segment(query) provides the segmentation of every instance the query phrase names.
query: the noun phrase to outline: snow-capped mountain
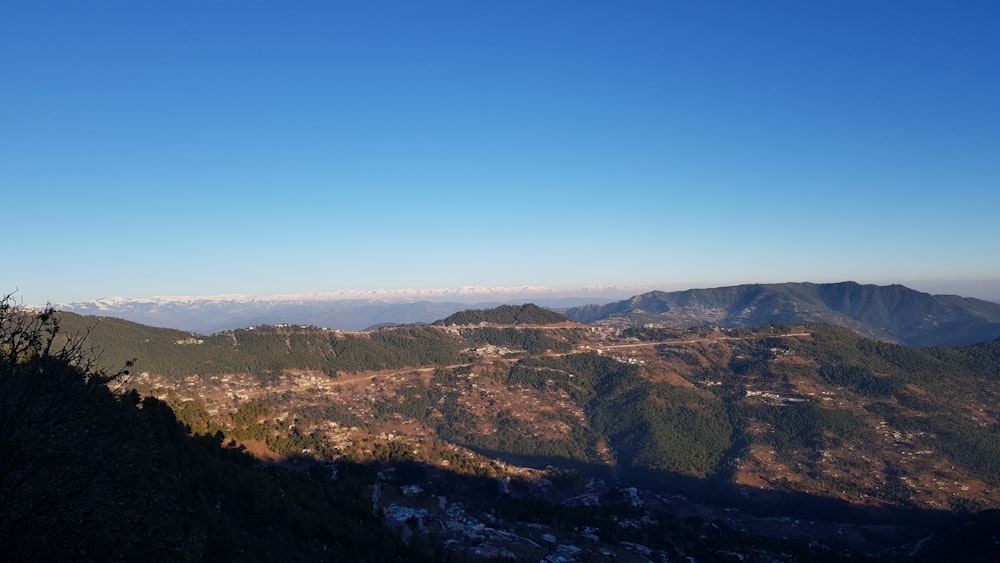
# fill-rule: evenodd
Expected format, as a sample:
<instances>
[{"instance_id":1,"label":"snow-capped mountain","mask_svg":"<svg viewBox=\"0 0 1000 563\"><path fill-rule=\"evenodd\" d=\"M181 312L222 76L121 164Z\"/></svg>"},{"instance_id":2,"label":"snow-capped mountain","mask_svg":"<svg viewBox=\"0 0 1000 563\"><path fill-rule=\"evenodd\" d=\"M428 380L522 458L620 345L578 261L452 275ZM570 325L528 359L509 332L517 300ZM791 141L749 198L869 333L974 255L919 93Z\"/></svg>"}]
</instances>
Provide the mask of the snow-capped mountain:
<instances>
[{"instance_id":1,"label":"snow-capped mountain","mask_svg":"<svg viewBox=\"0 0 1000 563\"><path fill-rule=\"evenodd\" d=\"M112 316L148 325L180 329L203 334L263 324L306 324L346 330L360 330L377 325L431 322L464 309L496 306L500 304L532 302L539 305L556 308L605 303L649 290L649 286L591 286L571 289L536 286L466 286L457 288L417 289L346 290L259 296L232 294L201 296L160 296L145 298L105 297L90 301L55 304L56 309L86 315Z\"/></svg>"}]
</instances>

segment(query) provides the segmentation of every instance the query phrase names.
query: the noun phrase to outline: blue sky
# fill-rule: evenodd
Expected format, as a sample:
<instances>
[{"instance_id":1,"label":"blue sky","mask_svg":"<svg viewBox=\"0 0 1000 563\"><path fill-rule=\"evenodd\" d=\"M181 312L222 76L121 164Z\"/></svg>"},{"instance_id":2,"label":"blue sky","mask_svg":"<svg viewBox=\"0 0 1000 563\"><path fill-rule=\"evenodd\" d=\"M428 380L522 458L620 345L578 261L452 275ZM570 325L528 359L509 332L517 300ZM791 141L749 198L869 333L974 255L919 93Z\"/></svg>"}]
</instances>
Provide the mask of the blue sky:
<instances>
[{"instance_id":1,"label":"blue sky","mask_svg":"<svg viewBox=\"0 0 1000 563\"><path fill-rule=\"evenodd\" d=\"M654 284L666 289L783 281L903 283L925 290L1000 298L1000 4L993 2L631 2L551 1L399 2L14 2L0 7L0 180L8 245L0 282L32 304L117 296L189 295L506 285Z\"/></svg>"}]
</instances>

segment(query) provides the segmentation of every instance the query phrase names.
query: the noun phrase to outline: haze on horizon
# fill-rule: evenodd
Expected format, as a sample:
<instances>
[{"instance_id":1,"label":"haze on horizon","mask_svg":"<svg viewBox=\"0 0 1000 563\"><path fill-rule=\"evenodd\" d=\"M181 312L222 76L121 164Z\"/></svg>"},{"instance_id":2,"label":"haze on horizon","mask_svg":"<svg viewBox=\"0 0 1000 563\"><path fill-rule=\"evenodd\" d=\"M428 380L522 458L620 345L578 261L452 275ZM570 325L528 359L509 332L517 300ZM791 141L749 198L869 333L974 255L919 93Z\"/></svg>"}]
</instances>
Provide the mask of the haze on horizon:
<instances>
[{"instance_id":1,"label":"haze on horizon","mask_svg":"<svg viewBox=\"0 0 1000 563\"><path fill-rule=\"evenodd\" d=\"M82 301L107 296L250 294L478 286L646 286L670 290L752 283L819 282L900 283L921 291L1000 300L1000 82L999 6L992 3L878 2L701 2L299 3L295 7L237 2L14 2L6 3L0 23L0 64L5 70L0 113L0 185L6 198L5 228L14 237L0 287L29 303Z\"/></svg>"}]
</instances>

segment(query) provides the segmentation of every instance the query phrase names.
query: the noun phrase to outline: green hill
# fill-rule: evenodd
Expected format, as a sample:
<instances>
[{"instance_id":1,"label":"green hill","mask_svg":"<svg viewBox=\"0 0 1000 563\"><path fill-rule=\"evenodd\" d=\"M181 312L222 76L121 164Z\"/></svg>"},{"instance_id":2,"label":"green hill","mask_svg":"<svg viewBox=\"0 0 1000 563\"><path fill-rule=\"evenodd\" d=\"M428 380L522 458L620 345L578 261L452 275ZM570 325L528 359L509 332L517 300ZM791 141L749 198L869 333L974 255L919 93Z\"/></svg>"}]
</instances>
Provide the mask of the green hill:
<instances>
[{"instance_id":1,"label":"green hill","mask_svg":"<svg viewBox=\"0 0 1000 563\"><path fill-rule=\"evenodd\" d=\"M354 372L453 363L457 361L460 342L453 336L435 327L397 327L362 333L350 333L305 326L263 326L226 332L205 336L169 329L154 328L124 320L105 317L85 317L60 311L59 315L65 332L84 334L104 366L112 368L134 358L136 372L150 372L175 378L198 374L261 373L292 369L317 370L333 376L340 372Z\"/></svg>"},{"instance_id":2,"label":"green hill","mask_svg":"<svg viewBox=\"0 0 1000 563\"><path fill-rule=\"evenodd\" d=\"M525 304L520 306L510 305L503 305L490 309L477 309L461 311L435 322L434 325L468 325L484 323L503 325L542 325L563 323L569 320L563 315L533 304Z\"/></svg>"}]
</instances>

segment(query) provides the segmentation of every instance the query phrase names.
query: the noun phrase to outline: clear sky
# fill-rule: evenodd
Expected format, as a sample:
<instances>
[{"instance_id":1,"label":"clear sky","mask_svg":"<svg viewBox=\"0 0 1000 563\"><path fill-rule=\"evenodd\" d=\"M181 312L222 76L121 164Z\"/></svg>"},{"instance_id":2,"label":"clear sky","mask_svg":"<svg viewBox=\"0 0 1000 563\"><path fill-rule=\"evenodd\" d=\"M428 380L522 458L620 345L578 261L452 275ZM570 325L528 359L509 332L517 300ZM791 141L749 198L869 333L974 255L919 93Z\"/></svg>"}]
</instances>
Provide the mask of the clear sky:
<instances>
[{"instance_id":1,"label":"clear sky","mask_svg":"<svg viewBox=\"0 0 1000 563\"><path fill-rule=\"evenodd\" d=\"M1000 298L1000 2L984 1L675 2L514 0L301 2L219 1L6 1L0 7L0 190L7 243L0 265L0 292L17 290L26 303L60 302L110 296L190 295L505 285L661 284L665 289L783 281L903 283L922 289Z\"/></svg>"}]
</instances>

